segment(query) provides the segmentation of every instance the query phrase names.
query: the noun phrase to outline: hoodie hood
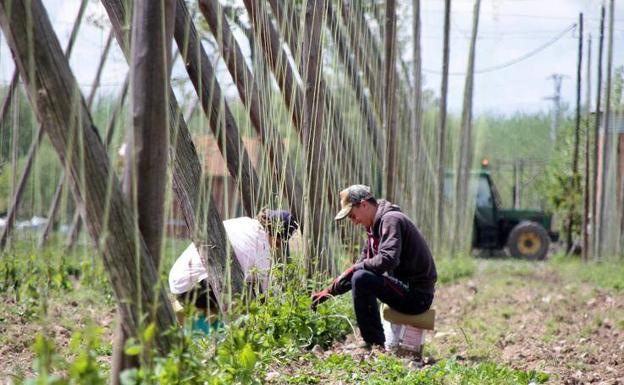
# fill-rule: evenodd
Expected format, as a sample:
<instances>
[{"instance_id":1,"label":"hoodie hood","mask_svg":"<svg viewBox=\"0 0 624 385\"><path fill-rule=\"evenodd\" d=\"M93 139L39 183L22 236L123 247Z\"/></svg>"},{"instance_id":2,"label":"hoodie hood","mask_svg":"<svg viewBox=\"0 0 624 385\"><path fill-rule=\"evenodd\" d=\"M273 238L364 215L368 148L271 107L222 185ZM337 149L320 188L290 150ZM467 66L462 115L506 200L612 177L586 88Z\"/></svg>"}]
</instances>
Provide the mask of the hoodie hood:
<instances>
[{"instance_id":1,"label":"hoodie hood","mask_svg":"<svg viewBox=\"0 0 624 385\"><path fill-rule=\"evenodd\" d=\"M377 202L378 204L376 213L373 225L373 229L372 229L374 233L378 234L378 228L382 217L387 213L396 211L401 212L400 208L399 206L388 201L380 198Z\"/></svg>"}]
</instances>

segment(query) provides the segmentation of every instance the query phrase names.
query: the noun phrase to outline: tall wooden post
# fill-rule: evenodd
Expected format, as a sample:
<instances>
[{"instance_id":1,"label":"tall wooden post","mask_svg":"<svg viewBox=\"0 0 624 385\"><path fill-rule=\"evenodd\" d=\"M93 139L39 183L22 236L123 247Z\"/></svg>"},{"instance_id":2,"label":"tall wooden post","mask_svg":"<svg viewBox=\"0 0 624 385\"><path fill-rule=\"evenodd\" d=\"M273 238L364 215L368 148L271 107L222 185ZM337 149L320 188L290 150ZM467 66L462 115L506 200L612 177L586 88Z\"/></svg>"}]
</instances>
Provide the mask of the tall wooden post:
<instances>
[{"instance_id":1,"label":"tall wooden post","mask_svg":"<svg viewBox=\"0 0 624 385\"><path fill-rule=\"evenodd\" d=\"M384 38L385 42L384 49L385 54L384 71L384 122L386 134L386 140L385 163L384 169L385 175L385 197L392 202L396 201L397 175L396 159L397 145L397 123L396 88L396 72L395 68L396 64L396 4L395 0L386 0L385 29L385 34Z\"/></svg>"},{"instance_id":2,"label":"tall wooden post","mask_svg":"<svg viewBox=\"0 0 624 385\"><path fill-rule=\"evenodd\" d=\"M609 169L609 165L611 158L610 154L611 148L609 128L611 109L611 87L612 75L613 53L613 34L614 12L614 0L610 0L609 11L609 36L607 54L607 72L605 92L605 112L603 116L603 138L602 165L602 174L600 182L601 194L600 203L599 207L600 211L600 226L599 239L598 258L601 259L604 248L602 243L605 241L605 231L606 225L605 221L606 211L606 194L607 180Z\"/></svg>"},{"instance_id":3,"label":"tall wooden post","mask_svg":"<svg viewBox=\"0 0 624 385\"><path fill-rule=\"evenodd\" d=\"M453 249L457 250L467 250L469 246L469 227L472 223L472 219L467 212L467 203L469 178L473 160L472 137L472 107L474 84L475 58L481 0L475 0L473 12L473 21L466 77L464 91L461 124L460 141L459 145L460 149L456 179L456 186L454 207L455 225Z\"/></svg>"},{"instance_id":4,"label":"tall wooden post","mask_svg":"<svg viewBox=\"0 0 624 385\"><path fill-rule=\"evenodd\" d=\"M6 217L6 225L2 230L0 237L0 249L4 248L13 229L15 224L17 214L26 185L35 160L36 155L44 135L44 124L40 123L34 136L26 158L26 162L18 182L12 184L11 201ZM65 57L71 56L74 45L86 8L88 2L83 0L80 6L71 31L69 40L65 49ZM5 103L10 106L14 90L12 80ZM17 150L17 126L13 126L13 150ZM17 173L14 168L13 174L13 178L17 178ZM14 78L17 79L18 69L15 70ZM15 155L14 164L16 164L17 160ZM17 105L19 111L19 99ZM15 84L18 84L16 79Z\"/></svg>"},{"instance_id":5,"label":"tall wooden post","mask_svg":"<svg viewBox=\"0 0 624 385\"><path fill-rule=\"evenodd\" d=\"M302 72L304 84L303 115L303 126L305 157L304 207L305 215L304 242L309 262L317 257L320 271L334 271L326 250L322 250L324 234L324 216L325 200L323 199L324 165L322 152L324 132L324 96L320 87L321 73L322 36L321 31L325 10L325 0L311 0L306 3L305 16L305 21L303 29Z\"/></svg>"},{"instance_id":6,"label":"tall wooden post","mask_svg":"<svg viewBox=\"0 0 624 385\"><path fill-rule=\"evenodd\" d=\"M590 198L591 192L590 183L591 179L590 158L591 154L590 149L591 136L590 121L591 95L591 38L591 34L588 34L587 45L586 74L586 91L585 109L584 113L585 117L584 121L585 131L585 142L584 151L585 155L584 164L584 169L583 208L582 244L582 261L587 262L591 253L589 249L590 245L590 236L589 232L590 222Z\"/></svg>"},{"instance_id":7,"label":"tall wooden post","mask_svg":"<svg viewBox=\"0 0 624 385\"><path fill-rule=\"evenodd\" d=\"M602 214L602 190L600 182L604 173L604 164L601 156L604 146L604 135L601 135L600 124L603 115L600 104L602 95L602 54L604 43L604 30L605 8L603 5L600 9L600 37L598 43L598 64L597 68L598 74L596 82L596 113L594 123L594 136L595 140L594 147L594 198L592 208L592 222L594 231L593 242L594 257L600 258L600 246L602 242L602 228L601 224Z\"/></svg>"},{"instance_id":8,"label":"tall wooden post","mask_svg":"<svg viewBox=\"0 0 624 385\"><path fill-rule=\"evenodd\" d=\"M437 134L437 172L436 211L436 229L435 233L436 245L436 251L439 253L442 247L444 221L444 195L445 173L446 130L447 105L449 62L450 51L449 47L450 35L450 22L451 0L445 0L445 7L443 49L442 73L438 130Z\"/></svg>"},{"instance_id":9,"label":"tall wooden post","mask_svg":"<svg viewBox=\"0 0 624 385\"><path fill-rule=\"evenodd\" d=\"M59 44L45 10L40 0L21 1L1 0L0 5L0 23L18 67L32 105L39 120L45 124L45 128L62 163L67 164L73 193L78 206L82 208L89 233L95 242L103 237L103 261L124 318L128 334L135 336L143 322L155 322L157 330L164 330L174 325L175 317L163 288L154 284L159 281L157 270L142 238L132 232L134 218L122 193L120 184L114 176L103 144L87 109L79 87ZM159 352L166 353L172 344L171 336L157 335L154 341ZM70 128L76 131L79 140L70 140ZM145 319L145 309L155 309L154 315L148 313ZM81 157L67 155L82 153ZM160 305L152 307L155 302Z\"/></svg>"},{"instance_id":10,"label":"tall wooden post","mask_svg":"<svg viewBox=\"0 0 624 385\"><path fill-rule=\"evenodd\" d=\"M573 193L580 189L580 183L578 166L581 119L581 89L582 67L583 37L583 14L579 13L579 28L577 70L576 109L575 114L575 130L572 166L572 175L571 186ZM573 202L568 215L566 234L566 248L567 252L571 251L573 244L573 231L576 206L575 202Z\"/></svg>"},{"instance_id":11,"label":"tall wooden post","mask_svg":"<svg viewBox=\"0 0 624 385\"><path fill-rule=\"evenodd\" d=\"M165 210L164 203L165 194L169 133L168 89L169 85L172 40L174 17L174 0L135 0L132 27L132 48L130 66L130 78L132 123L127 132L124 177L124 191L135 213L136 220L134 231L142 235L157 271L160 263L160 259ZM111 367L112 382L116 384L123 369L136 366L131 357L122 360L124 347L128 335L121 312L119 312L117 328Z\"/></svg>"},{"instance_id":12,"label":"tall wooden post","mask_svg":"<svg viewBox=\"0 0 624 385\"><path fill-rule=\"evenodd\" d=\"M260 83L247 66L241 49L235 39L226 20L224 12L219 3L211 0L200 0L200 8L214 36L221 36L219 46L227 66L237 86L241 99L248 109L252 123L260 139L268 150L269 159L271 163L272 177L276 183L283 178L285 196L291 211L299 220L303 220L303 211L301 201L303 193L303 188L291 164L284 161L286 150L281 140L277 138L278 130L263 111L268 110L267 100L261 94L261 90L265 85ZM176 25L180 27L185 26L192 21L184 0L177 0L177 18L184 18Z\"/></svg>"},{"instance_id":13,"label":"tall wooden post","mask_svg":"<svg viewBox=\"0 0 624 385\"><path fill-rule=\"evenodd\" d=\"M213 200L209 196L198 155L188 128L182 116L172 89L169 86L169 107L171 119L169 121L171 155L173 162L173 189L181 208L182 215L192 235L193 242L197 245L201 257L208 272L208 281L217 298L222 309L227 309L234 294L241 293L244 287L244 275L238 260L227 254L228 243L224 227ZM102 2L109 16L118 43L127 59L129 59L130 52L128 43L129 39L124 28L129 12L126 8L126 4L120 0L103 0Z\"/></svg>"},{"instance_id":14,"label":"tall wooden post","mask_svg":"<svg viewBox=\"0 0 624 385\"><path fill-rule=\"evenodd\" d=\"M421 152L423 112L422 104L423 100L422 95L422 72L421 41L421 33L420 0L413 0L413 71L414 83L413 88L412 141L411 146L414 168L411 181L413 190L411 200L411 205L415 215L416 220L419 221L421 212L419 202L423 195L424 191L421 181L424 174L423 169Z\"/></svg>"}]
</instances>

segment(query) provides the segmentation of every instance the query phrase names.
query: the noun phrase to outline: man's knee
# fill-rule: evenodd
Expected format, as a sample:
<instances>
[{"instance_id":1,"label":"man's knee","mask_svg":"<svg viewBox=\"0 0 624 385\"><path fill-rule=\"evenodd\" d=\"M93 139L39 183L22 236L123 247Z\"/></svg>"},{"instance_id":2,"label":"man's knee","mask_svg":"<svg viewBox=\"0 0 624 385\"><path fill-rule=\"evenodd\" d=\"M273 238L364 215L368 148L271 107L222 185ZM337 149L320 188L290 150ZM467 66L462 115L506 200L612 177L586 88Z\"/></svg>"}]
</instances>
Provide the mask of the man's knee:
<instances>
[{"instance_id":1,"label":"man's knee","mask_svg":"<svg viewBox=\"0 0 624 385\"><path fill-rule=\"evenodd\" d=\"M376 274L372 272L365 269L361 269L354 272L351 281L353 289L360 290L368 288L371 288L372 284L373 286L376 278L377 278Z\"/></svg>"}]
</instances>

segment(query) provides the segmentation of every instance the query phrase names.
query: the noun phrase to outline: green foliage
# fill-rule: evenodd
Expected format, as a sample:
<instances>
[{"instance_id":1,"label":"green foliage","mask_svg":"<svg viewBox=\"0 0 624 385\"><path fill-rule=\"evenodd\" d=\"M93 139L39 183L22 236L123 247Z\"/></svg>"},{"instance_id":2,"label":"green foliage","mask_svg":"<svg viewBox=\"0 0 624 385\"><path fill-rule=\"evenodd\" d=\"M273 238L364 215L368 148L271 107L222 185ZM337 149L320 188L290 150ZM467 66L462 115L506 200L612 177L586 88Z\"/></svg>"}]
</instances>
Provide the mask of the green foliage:
<instances>
[{"instance_id":1,"label":"green foliage","mask_svg":"<svg viewBox=\"0 0 624 385\"><path fill-rule=\"evenodd\" d=\"M452 360L444 360L432 366L417 370L411 370L399 359L391 355L381 354L364 360L349 354L333 354L326 358L320 359L308 353L304 360L312 362L312 368L305 368L305 373L297 373L285 376L285 384L303 384L326 383L330 380L334 382L373 384L429 384L463 384L467 385L508 384L526 385L530 383L544 383L549 379L547 374L531 371L525 372L512 369L488 362L479 363L473 366L466 366Z\"/></svg>"},{"instance_id":2,"label":"green foliage","mask_svg":"<svg viewBox=\"0 0 624 385\"><path fill-rule=\"evenodd\" d=\"M440 258L436 259L436 265L438 276L438 284L448 284L456 281L462 278L472 276L476 269L476 264L475 259L464 255L462 256L458 256L454 258Z\"/></svg>"},{"instance_id":3,"label":"green foliage","mask_svg":"<svg viewBox=\"0 0 624 385\"><path fill-rule=\"evenodd\" d=\"M36 160L32 169L30 177L25 187L20 206L18 217L24 217L29 218L34 215L47 216L48 204L52 199L61 171L60 163L54 150L48 141L44 141L40 146L36 156ZM10 204L13 180L13 174L11 164L5 164L4 167L0 167L0 212L6 212ZM16 184L21 176L24 165L27 157L23 156L18 161L16 179Z\"/></svg>"},{"instance_id":4,"label":"green foliage","mask_svg":"<svg viewBox=\"0 0 624 385\"><path fill-rule=\"evenodd\" d=\"M592 261L584 264L578 257L568 256L563 254L559 254L550 259L551 262L559 273L575 280L588 283L606 289L613 289L620 292L624 290L624 265L618 262L606 260L602 261Z\"/></svg>"},{"instance_id":5,"label":"green foliage","mask_svg":"<svg viewBox=\"0 0 624 385\"><path fill-rule=\"evenodd\" d=\"M551 118L549 114L543 113L530 114L522 113L517 113L511 116L497 115L483 115L475 121L475 165L486 157L490 162L490 169L494 180L502 199L503 206L512 207L512 189L514 184L513 165L515 161L524 161L526 165L524 171L521 202L524 208L548 208L548 202L544 196L543 191L534 187L545 181L544 167L553 154L553 144L550 135ZM530 167L532 162L536 167Z\"/></svg>"},{"instance_id":6,"label":"green foliage","mask_svg":"<svg viewBox=\"0 0 624 385\"><path fill-rule=\"evenodd\" d=\"M31 379L17 379L16 385L73 385L86 384L93 385L106 384L102 369L97 360L97 350L100 345L100 329L89 325L83 332L75 332L70 343L70 348L73 358L68 360L57 353L52 340L41 334L36 337L33 349L36 355L33 367L36 373L36 377ZM66 376L59 375L62 371L67 372Z\"/></svg>"},{"instance_id":7,"label":"green foliage","mask_svg":"<svg viewBox=\"0 0 624 385\"><path fill-rule=\"evenodd\" d=\"M34 116L32 112L26 95L22 89L18 86L17 90L17 95L13 97L12 107L9 112L6 118L6 124L0 128L0 164L10 161L12 156L13 134L14 126L17 130L17 153L18 157L22 157L28 152L34 133L36 129ZM2 101L5 99L8 90L5 86L0 92ZM16 102L20 104L16 107Z\"/></svg>"},{"instance_id":8,"label":"green foliage","mask_svg":"<svg viewBox=\"0 0 624 385\"><path fill-rule=\"evenodd\" d=\"M65 257L54 258L50 255L44 254L47 263L42 263L42 256L34 254L19 253L13 258L5 256L0 264L0 292L5 292L15 300L17 312L29 318L34 317L39 310L43 314L47 313L47 300L52 292L65 292L71 290L72 286L66 267Z\"/></svg>"}]
</instances>

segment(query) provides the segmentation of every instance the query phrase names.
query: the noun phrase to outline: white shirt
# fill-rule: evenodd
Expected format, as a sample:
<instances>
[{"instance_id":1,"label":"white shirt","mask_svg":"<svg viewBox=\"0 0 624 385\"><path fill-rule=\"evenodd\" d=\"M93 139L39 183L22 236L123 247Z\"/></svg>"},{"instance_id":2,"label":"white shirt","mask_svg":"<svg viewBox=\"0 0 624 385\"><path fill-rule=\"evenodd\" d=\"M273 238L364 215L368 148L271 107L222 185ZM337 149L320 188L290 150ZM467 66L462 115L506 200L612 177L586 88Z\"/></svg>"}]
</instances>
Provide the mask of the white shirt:
<instances>
[{"instance_id":1,"label":"white shirt","mask_svg":"<svg viewBox=\"0 0 624 385\"><path fill-rule=\"evenodd\" d=\"M267 290L269 270L271 266L270 247L266 231L257 220L247 217L242 217L223 221L226 233L235 255L244 273L246 281L252 281L254 277L258 276L263 290ZM192 242L178 258L171 269L169 275L169 284L172 294L181 294L190 290L200 281L209 276L201 260L198 250Z\"/></svg>"}]
</instances>

